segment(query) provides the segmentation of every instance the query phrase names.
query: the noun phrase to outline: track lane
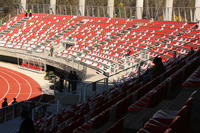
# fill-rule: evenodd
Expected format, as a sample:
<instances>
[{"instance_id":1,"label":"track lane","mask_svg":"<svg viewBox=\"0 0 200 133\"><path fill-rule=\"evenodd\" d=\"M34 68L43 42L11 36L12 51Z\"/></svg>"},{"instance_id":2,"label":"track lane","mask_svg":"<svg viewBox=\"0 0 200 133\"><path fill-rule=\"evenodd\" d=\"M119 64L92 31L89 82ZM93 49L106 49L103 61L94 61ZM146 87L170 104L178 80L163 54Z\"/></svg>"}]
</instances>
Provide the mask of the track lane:
<instances>
[{"instance_id":1,"label":"track lane","mask_svg":"<svg viewBox=\"0 0 200 133\"><path fill-rule=\"evenodd\" d=\"M14 97L18 98L17 99L17 101L22 101L27 100L34 97L38 96L42 94L42 91L39 84L34 80L30 77L19 72L3 67L0 66L0 84L0 88L2 88L0 92L0 98L1 98L0 102L2 103L4 98L6 97L8 99L8 103L11 104ZM8 87L8 85L5 84L10 84L10 87ZM1 77L1 75L2 75L4 76ZM4 79L4 80L2 79L3 77ZM7 79L7 83L6 81Z\"/></svg>"}]
</instances>

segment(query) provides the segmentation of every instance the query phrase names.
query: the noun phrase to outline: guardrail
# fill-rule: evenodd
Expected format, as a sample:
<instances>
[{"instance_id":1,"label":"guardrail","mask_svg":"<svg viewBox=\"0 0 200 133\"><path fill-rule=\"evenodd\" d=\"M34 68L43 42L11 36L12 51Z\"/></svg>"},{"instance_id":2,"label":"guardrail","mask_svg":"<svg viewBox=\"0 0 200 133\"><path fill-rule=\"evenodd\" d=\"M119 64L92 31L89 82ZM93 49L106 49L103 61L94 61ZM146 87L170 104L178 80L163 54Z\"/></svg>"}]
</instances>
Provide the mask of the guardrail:
<instances>
[{"instance_id":1,"label":"guardrail","mask_svg":"<svg viewBox=\"0 0 200 133\"><path fill-rule=\"evenodd\" d=\"M0 51L1 55L9 56L17 58L28 58L33 59L34 57L35 61L37 59L44 63L58 68L66 71L75 70L76 70L80 77L83 78L84 78L87 70L87 67L79 63L72 60L66 58L56 57L57 56L53 57L48 56L48 54L44 53L37 53L29 51L22 50L18 49L10 48L9 49L4 47L0 47Z\"/></svg>"},{"instance_id":2,"label":"guardrail","mask_svg":"<svg viewBox=\"0 0 200 133\"><path fill-rule=\"evenodd\" d=\"M18 117L20 117L22 111L25 110L29 112L30 117L34 120L35 120L44 116L47 110L48 103L37 103L26 101L21 101L23 102L15 103L6 107L1 108L0 111L0 123L2 123L6 121L14 119Z\"/></svg>"}]
</instances>

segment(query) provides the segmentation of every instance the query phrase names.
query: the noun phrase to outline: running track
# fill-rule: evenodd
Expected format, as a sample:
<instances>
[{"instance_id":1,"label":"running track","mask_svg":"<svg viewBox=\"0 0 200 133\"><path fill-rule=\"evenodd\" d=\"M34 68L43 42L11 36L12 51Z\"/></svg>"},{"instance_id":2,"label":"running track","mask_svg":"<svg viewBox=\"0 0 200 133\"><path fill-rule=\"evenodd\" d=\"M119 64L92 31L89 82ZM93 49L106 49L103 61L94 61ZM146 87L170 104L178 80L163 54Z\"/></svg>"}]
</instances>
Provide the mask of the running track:
<instances>
[{"instance_id":1,"label":"running track","mask_svg":"<svg viewBox=\"0 0 200 133\"><path fill-rule=\"evenodd\" d=\"M21 101L27 100L31 98L35 97L42 94L42 91L39 84L34 80L28 76L16 71L2 67L0 65L0 105L4 100L4 98L7 98L8 100L8 104L11 104L13 100L14 96L16 98L18 102Z\"/></svg>"}]
</instances>

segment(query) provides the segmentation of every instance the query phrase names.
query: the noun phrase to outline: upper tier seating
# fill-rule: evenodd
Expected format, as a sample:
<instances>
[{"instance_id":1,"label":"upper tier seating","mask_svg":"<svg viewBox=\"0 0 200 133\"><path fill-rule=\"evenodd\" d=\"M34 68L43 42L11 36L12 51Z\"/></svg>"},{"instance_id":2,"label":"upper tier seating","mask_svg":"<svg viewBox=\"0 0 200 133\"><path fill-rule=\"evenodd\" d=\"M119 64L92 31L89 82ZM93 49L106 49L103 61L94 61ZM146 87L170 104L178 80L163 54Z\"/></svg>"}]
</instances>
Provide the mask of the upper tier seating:
<instances>
[{"instance_id":1,"label":"upper tier seating","mask_svg":"<svg viewBox=\"0 0 200 133\"><path fill-rule=\"evenodd\" d=\"M103 18L79 16L52 15L46 14L33 14L33 16L25 21L21 21L24 17L24 12L16 16L0 27L0 31L4 34L0 36L0 46L3 47L14 48L28 50L38 52L49 52L51 46L58 47L56 46L62 45L63 40L69 40L70 37L76 44L60 51L55 50L55 55L59 57L68 58L74 58L78 61L83 63L92 68L106 72L110 74L131 66L137 64L138 60L147 58L139 55L142 51L151 58L159 55L164 62L173 57L173 51L177 51L177 55L182 54L187 54L190 48L198 49L200 46L200 42L198 38L199 31L192 29L195 24L176 22L155 21L151 22L147 20L122 19L116 18ZM129 49L132 50L131 58L127 58L125 55ZM19 25L13 25L18 22L22 23ZM3 32L8 29L8 32Z\"/></svg>"}]
</instances>

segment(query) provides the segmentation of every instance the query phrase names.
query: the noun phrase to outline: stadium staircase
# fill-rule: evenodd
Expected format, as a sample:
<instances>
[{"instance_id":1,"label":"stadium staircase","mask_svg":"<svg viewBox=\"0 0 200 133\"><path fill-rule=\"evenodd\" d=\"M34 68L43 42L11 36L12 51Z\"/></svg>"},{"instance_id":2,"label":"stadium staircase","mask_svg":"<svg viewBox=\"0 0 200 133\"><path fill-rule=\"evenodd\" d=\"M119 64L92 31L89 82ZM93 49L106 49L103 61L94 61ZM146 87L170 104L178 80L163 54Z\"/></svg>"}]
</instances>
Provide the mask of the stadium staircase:
<instances>
[{"instance_id":1,"label":"stadium staircase","mask_svg":"<svg viewBox=\"0 0 200 133\"><path fill-rule=\"evenodd\" d=\"M50 38L44 42L40 44L42 45L40 46L38 46L33 50L39 51L40 48L41 50L41 46L43 47L44 47L50 43L55 41L57 39L62 37L62 35L63 37L65 33L66 35L68 31L72 31L73 30L78 26L79 26L84 23L86 22L84 21L80 21L76 23L75 24L75 25L70 26L70 27L65 30L64 30L59 33L54 35ZM57 45L53 44L52 46L54 47L56 53L59 53L63 51L64 49L65 51L65 48L63 44ZM49 50L45 50L45 52L49 53ZM73 19L72 17L71 21ZM76 56L73 57L76 58Z\"/></svg>"},{"instance_id":2,"label":"stadium staircase","mask_svg":"<svg viewBox=\"0 0 200 133\"><path fill-rule=\"evenodd\" d=\"M30 19L31 18L25 17L21 19L20 20L15 22L16 23L12 23L14 24L12 25L8 28L2 31L1 30L0 36L1 38L1 36L6 34L11 31L18 26L19 26L23 23Z\"/></svg>"}]
</instances>

